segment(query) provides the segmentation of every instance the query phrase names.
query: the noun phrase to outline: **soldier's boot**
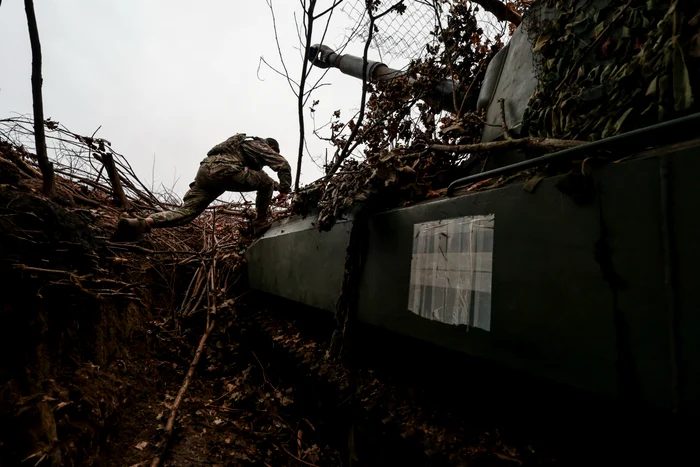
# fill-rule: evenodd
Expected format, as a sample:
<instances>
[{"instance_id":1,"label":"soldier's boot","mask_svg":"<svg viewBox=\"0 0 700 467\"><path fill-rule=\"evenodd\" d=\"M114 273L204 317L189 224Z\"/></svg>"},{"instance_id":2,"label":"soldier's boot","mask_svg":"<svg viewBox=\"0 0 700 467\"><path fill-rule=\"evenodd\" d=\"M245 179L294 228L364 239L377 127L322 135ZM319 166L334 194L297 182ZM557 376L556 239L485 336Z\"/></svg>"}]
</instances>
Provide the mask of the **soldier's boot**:
<instances>
[{"instance_id":1,"label":"soldier's boot","mask_svg":"<svg viewBox=\"0 0 700 467\"><path fill-rule=\"evenodd\" d=\"M258 218L253 221L253 230L255 236L259 236L265 233L271 226L271 222L269 222L264 218Z\"/></svg>"},{"instance_id":2,"label":"soldier's boot","mask_svg":"<svg viewBox=\"0 0 700 467\"><path fill-rule=\"evenodd\" d=\"M118 224L116 230L112 236L110 241L124 242L137 240L140 235L151 231L151 227L145 219L121 219Z\"/></svg>"}]
</instances>

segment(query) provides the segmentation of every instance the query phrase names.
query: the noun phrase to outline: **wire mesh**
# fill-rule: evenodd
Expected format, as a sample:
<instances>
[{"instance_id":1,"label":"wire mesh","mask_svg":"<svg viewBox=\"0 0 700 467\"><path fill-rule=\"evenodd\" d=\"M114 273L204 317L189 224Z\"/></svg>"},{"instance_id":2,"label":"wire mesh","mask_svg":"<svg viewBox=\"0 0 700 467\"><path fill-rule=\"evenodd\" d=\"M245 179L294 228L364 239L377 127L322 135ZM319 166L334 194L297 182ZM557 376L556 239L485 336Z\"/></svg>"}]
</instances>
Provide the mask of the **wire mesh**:
<instances>
[{"instance_id":1,"label":"wire mesh","mask_svg":"<svg viewBox=\"0 0 700 467\"><path fill-rule=\"evenodd\" d=\"M436 26L436 18L435 11L430 3L414 0L405 1L406 9L402 14L392 12L376 21L377 28L374 33L371 47L383 54L409 59L419 56L428 44L432 44L435 39L431 34ZM354 23L362 23L359 38L366 41L369 31L369 18L366 12L366 0L350 0L343 3L341 9L350 19Z\"/></svg>"},{"instance_id":2,"label":"wire mesh","mask_svg":"<svg viewBox=\"0 0 700 467\"><path fill-rule=\"evenodd\" d=\"M446 24L446 17L449 12L449 3L439 2L432 0L406 0L404 4L406 8L402 14L393 11L376 21L376 27L371 46L382 55L388 55L395 58L413 59L422 55L428 45L433 45L437 39L433 34L439 17L442 24ZM366 0L348 0L342 3L341 11L346 14L354 24L362 24L358 38L366 42L368 36L369 17L366 12ZM501 36L501 41L505 44L509 38L507 23L498 21L492 14L484 11L479 11L476 15L485 37L493 39L497 36Z\"/></svg>"}]
</instances>

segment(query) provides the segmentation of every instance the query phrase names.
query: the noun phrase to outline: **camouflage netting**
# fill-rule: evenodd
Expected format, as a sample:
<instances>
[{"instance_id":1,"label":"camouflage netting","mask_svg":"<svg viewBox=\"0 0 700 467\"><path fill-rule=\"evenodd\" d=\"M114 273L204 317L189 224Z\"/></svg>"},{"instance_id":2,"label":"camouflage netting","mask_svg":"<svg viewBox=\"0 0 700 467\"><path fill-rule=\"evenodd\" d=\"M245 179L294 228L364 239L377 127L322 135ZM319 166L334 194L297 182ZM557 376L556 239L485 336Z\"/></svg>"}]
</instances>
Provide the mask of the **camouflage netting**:
<instances>
[{"instance_id":1,"label":"camouflage netting","mask_svg":"<svg viewBox=\"0 0 700 467\"><path fill-rule=\"evenodd\" d=\"M527 32L533 46L538 84L523 119L524 135L565 140L593 141L672 119L697 110L697 96L700 91L700 5L689 0L580 0L573 2L541 0L533 4L527 18ZM425 199L445 186L461 159L452 154L425 151L425 143L440 141L445 144L478 143L484 123L477 115L467 112L458 116L444 114L435 122L436 110L419 103L420 123L404 117L410 109L390 86L401 87L399 82L378 87L369 98L367 121L362 124L361 138L366 147L364 161L345 160L338 174L316 184L314 188L297 196L295 212L299 212L299 205L317 204L320 209L318 228L328 230L339 215L354 204L381 198L383 207L403 205ZM438 34L437 56L424 62L414 61L408 72L419 70L423 88L414 86L408 92L418 94L447 76L472 84L472 90L477 91L490 56L482 30L473 26L474 13L466 4L454 2L443 34ZM497 51L501 43L495 43L490 53ZM480 154L469 157L478 162Z\"/></svg>"},{"instance_id":2,"label":"camouflage netting","mask_svg":"<svg viewBox=\"0 0 700 467\"><path fill-rule=\"evenodd\" d=\"M482 117L472 112L488 63L503 44L500 37L490 38L486 36L477 17L478 9L467 2L453 2L444 21L430 32L437 39L424 58L411 61L405 73L415 81L396 79L369 85L364 117L359 124L352 120L346 125L340 119L340 112L335 113L329 139L336 148L336 154L328 168L333 175L325 177L295 194L292 213L306 215L315 208L320 208L318 229L329 230L337 218L354 205L362 203L384 208L399 206L424 200L447 186L456 176L455 167L468 157L464 154L438 152L429 149L428 143L438 141L444 144L466 144L479 142L483 123ZM458 114L442 112L438 106L418 101L447 78L461 83L461 91L470 91L469 98L453 97ZM347 147L353 147L353 142L362 145L362 149L343 151Z\"/></svg>"},{"instance_id":3,"label":"camouflage netting","mask_svg":"<svg viewBox=\"0 0 700 467\"><path fill-rule=\"evenodd\" d=\"M576 2L575 7L569 2L546 0L543 6L556 8L554 18L534 25L530 32L535 51L540 51L542 59L538 68L539 86L532 98L523 122L530 135L567 139L596 140L677 117L696 109L700 68L700 6L691 0L588 0Z\"/></svg>"},{"instance_id":4,"label":"camouflage netting","mask_svg":"<svg viewBox=\"0 0 700 467\"><path fill-rule=\"evenodd\" d=\"M330 230L339 216L355 204L365 202L372 198L384 206L401 206L431 197L431 187L437 182L446 179L454 163L452 159L427 151L417 151L409 148L382 152L368 156L365 161L348 160L344 165L342 171L336 174L321 196L319 191L323 189L323 185L317 185L310 193L306 192L305 197L311 197L313 192L319 198L318 205L320 209L318 224L319 230ZM295 205L304 204L301 199ZM379 192L382 197L375 197Z\"/></svg>"}]
</instances>

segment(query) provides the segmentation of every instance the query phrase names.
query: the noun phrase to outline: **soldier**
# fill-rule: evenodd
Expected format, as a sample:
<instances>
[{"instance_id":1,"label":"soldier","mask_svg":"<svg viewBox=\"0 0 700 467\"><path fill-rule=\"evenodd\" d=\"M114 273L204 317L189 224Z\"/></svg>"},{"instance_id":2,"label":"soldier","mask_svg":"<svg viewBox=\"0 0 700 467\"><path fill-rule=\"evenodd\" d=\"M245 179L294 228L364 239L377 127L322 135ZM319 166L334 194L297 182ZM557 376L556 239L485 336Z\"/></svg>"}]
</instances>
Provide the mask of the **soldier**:
<instances>
[{"instance_id":1,"label":"soldier","mask_svg":"<svg viewBox=\"0 0 700 467\"><path fill-rule=\"evenodd\" d=\"M189 223L198 216L217 198L226 191L235 191L244 192L257 191L256 202L257 217L253 222L255 236L264 233L270 226L267 217L269 205L274 191L280 191L280 199L285 199L291 190L291 169L286 159L279 154L279 145L274 138L247 137L244 133L239 133L212 148L201 163L195 178L184 198L184 206L174 210L155 213L145 218L120 220L112 241L130 241L153 228L173 227ZM262 169L265 165L278 173L279 183L275 182Z\"/></svg>"}]
</instances>

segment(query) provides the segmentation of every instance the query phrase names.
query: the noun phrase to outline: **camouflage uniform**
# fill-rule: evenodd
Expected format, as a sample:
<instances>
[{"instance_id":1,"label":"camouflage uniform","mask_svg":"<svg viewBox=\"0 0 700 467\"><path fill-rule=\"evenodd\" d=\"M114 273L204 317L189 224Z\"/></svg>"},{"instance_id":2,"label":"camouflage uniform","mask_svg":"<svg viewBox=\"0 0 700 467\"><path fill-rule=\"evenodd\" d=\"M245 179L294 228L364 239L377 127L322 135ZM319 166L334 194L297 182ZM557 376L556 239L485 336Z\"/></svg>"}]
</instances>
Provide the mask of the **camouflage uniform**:
<instances>
[{"instance_id":1,"label":"camouflage uniform","mask_svg":"<svg viewBox=\"0 0 700 467\"><path fill-rule=\"evenodd\" d=\"M256 206L258 219L266 218L276 183L261 169L266 166L277 172L279 179L278 192L289 193L291 185L291 170L288 162L261 138L250 138L243 134L237 134L222 143L218 144L207 153L207 157L201 162L194 181L185 195L183 206L175 210L156 213L149 216L154 221L153 226L158 228L182 225L190 222L198 216L216 199L226 191L235 191L244 192L257 191Z\"/></svg>"}]
</instances>

